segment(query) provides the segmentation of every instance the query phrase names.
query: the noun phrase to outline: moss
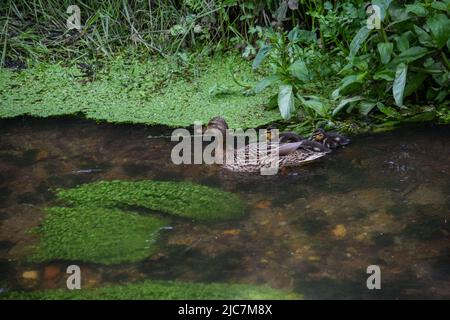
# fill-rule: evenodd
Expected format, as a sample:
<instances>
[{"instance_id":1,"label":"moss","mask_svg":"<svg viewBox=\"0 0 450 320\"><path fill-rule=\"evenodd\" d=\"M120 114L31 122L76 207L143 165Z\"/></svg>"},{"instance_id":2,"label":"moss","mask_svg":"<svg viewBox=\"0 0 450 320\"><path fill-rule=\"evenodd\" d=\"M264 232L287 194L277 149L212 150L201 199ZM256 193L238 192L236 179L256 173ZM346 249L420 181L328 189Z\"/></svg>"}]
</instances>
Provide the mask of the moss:
<instances>
[{"instance_id":1,"label":"moss","mask_svg":"<svg viewBox=\"0 0 450 320\"><path fill-rule=\"evenodd\" d=\"M160 228L166 224L163 220L152 217L141 216L135 213L118 210L84 206L79 206L74 208L55 207L48 209L48 214L38 231L41 235L40 242L30 260L36 262L47 261L56 259L82 261L89 261L98 263L109 264L124 262L133 262L141 260L153 254L156 249L155 242Z\"/></svg>"},{"instance_id":2,"label":"moss","mask_svg":"<svg viewBox=\"0 0 450 320\"><path fill-rule=\"evenodd\" d=\"M231 70L236 71L239 77L251 74L250 66L239 57L231 55L224 57L220 56L209 58L202 64L196 64L195 76L190 75L175 65L165 60L156 59L143 63L136 61L127 61L119 58L108 63L107 69L98 71L94 81L80 84L80 71L75 67L63 67L59 65L42 64L19 73L0 68L0 118L8 118L24 115L43 117L83 113L88 119L103 120L116 123L129 123L160 124L172 127L183 127L191 125L196 121L206 122L212 117L219 115L224 116L232 127L240 127L244 128L260 126L279 119L279 113L275 111L265 111L263 106L267 101L268 93L247 97L242 94L242 89L232 81ZM228 95L214 95L209 92L215 87L227 87ZM257 79L248 79L255 84Z\"/></svg>"},{"instance_id":3,"label":"moss","mask_svg":"<svg viewBox=\"0 0 450 320\"><path fill-rule=\"evenodd\" d=\"M236 218L240 216L244 213L244 206L239 197L235 194L208 187L187 182L152 181L151 180L130 182L126 181L103 181L82 185L76 188L64 190L59 190L57 193L58 198L64 200L73 205L91 205L107 207L114 206L137 206L183 217L203 221Z\"/></svg>"},{"instance_id":4,"label":"moss","mask_svg":"<svg viewBox=\"0 0 450 320\"><path fill-rule=\"evenodd\" d=\"M108 286L99 288L75 290L62 289L33 292L8 292L0 295L0 299L27 299L62 300L75 299L80 300L103 299L113 300L126 299L153 299L157 300L200 299L208 300L217 299L259 299L263 300L270 299L302 299L300 295L292 293L288 293L265 286L257 286L238 284L213 283L209 284L197 283L187 283L168 281L146 281L141 283L124 285Z\"/></svg>"}]
</instances>

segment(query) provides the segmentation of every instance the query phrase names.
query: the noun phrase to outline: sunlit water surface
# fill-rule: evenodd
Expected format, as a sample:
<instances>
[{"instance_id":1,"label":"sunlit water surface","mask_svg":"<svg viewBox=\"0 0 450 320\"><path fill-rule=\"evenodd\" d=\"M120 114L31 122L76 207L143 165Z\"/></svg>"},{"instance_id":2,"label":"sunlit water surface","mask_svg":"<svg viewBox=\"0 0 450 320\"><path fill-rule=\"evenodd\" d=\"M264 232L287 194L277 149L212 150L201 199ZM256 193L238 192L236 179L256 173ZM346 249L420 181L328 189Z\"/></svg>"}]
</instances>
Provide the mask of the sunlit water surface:
<instances>
[{"instance_id":1,"label":"sunlit water surface","mask_svg":"<svg viewBox=\"0 0 450 320\"><path fill-rule=\"evenodd\" d=\"M320 161L273 177L230 177L222 174L219 167L205 165L175 166L170 159L170 152L173 145L168 138L148 138L152 136L170 134L167 130L137 126L118 126L79 120L46 120L19 119L0 122L0 282L12 288L32 290L65 287L65 267L74 262L58 261L37 265L25 262L27 249L39 239L27 230L39 225L45 215L44 208L52 205L55 198L52 188L69 187L100 180L138 180L147 179L194 182L238 193L247 204L246 216L236 221L202 224L180 219L174 221L159 240L159 252L141 263L108 266L78 262L83 271L83 286L89 287L132 282L148 279L166 279L184 281L266 284L286 291L302 293L307 299L330 298L346 299L351 298L377 299L384 298L450 298L450 239L449 235L450 189L450 127L411 128L383 134L355 137L351 145L332 154ZM368 290L366 286L368 265L378 265L381 269L381 290ZM38 280L24 280L23 273L31 270L38 271Z\"/></svg>"}]
</instances>

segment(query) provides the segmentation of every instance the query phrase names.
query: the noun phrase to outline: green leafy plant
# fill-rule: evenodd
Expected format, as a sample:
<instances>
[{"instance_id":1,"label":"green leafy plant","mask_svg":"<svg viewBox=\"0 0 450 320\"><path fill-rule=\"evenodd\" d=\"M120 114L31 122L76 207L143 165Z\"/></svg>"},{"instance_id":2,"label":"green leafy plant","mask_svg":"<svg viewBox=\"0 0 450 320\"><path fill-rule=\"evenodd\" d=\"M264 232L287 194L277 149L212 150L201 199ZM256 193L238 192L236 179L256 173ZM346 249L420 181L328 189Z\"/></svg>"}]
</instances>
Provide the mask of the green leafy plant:
<instances>
[{"instance_id":1,"label":"green leafy plant","mask_svg":"<svg viewBox=\"0 0 450 320\"><path fill-rule=\"evenodd\" d=\"M327 86L323 83L330 81L340 65L335 58L336 63L328 66L323 66L328 56L320 52L315 32L294 27L290 32L277 32L270 29L266 31L265 38L253 62L253 70L259 69L266 62L269 75L258 82L253 88L253 93L259 93L269 87L274 87L279 89L267 107L272 108L278 106L282 118L286 120L296 116L314 126L317 121L331 121L331 107L330 100L318 93L317 88Z\"/></svg>"},{"instance_id":2,"label":"green leafy plant","mask_svg":"<svg viewBox=\"0 0 450 320\"><path fill-rule=\"evenodd\" d=\"M348 64L339 72L343 77L338 88L333 92L332 97L340 101L333 111L334 116L344 110L348 112L358 110L361 114L366 115L373 110L378 110L385 114L384 105L395 105L401 109L407 108L407 104L431 103L440 104L446 100L450 92L450 66L447 55L450 48L450 20L448 16L450 5L450 1L416 1L410 4L403 5L392 1L372 1L380 10L381 20L380 29L369 29L365 23L356 34L349 46Z\"/></svg>"}]
</instances>

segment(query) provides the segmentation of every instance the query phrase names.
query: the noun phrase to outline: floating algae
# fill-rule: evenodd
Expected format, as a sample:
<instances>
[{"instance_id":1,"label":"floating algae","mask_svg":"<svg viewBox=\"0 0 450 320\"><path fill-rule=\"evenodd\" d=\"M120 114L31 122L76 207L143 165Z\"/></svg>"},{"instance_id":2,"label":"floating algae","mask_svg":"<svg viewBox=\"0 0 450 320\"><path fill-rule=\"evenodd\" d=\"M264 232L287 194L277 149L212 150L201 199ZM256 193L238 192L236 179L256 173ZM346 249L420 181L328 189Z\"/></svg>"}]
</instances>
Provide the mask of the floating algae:
<instances>
[{"instance_id":1,"label":"floating algae","mask_svg":"<svg viewBox=\"0 0 450 320\"><path fill-rule=\"evenodd\" d=\"M277 110L269 111L263 109L269 98L269 92L251 96L242 95L242 88L235 84L229 70L236 70L238 77L251 75L251 66L236 55L217 56L205 59L203 66L196 64L198 76L187 79L184 72L174 72L180 68L169 61L154 58L146 63L118 58L109 61L107 69L99 70L99 75L93 82L79 83L79 71L76 66L64 67L58 64L41 63L20 72L14 72L0 67L0 118L9 118L25 115L44 117L81 114L89 119L106 121L113 123L158 124L173 127L187 127L198 121L206 122L211 118L218 115L225 116L232 128L251 128L260 126L280 119ZM224 96L214 96L210 94L211 88L218 85L229 87L233 93ZM258 81L251 77L249 81Z\"/></svg>"}]
</instances>

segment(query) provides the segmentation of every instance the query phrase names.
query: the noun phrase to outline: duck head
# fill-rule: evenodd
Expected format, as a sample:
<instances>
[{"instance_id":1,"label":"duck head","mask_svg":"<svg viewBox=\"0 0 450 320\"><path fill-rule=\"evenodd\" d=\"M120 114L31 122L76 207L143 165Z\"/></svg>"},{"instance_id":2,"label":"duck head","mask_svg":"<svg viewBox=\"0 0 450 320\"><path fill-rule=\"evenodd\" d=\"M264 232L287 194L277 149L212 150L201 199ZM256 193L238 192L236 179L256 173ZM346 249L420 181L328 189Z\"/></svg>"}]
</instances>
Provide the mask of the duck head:
<instances>
[{"instance_id":1,"label":"duck head","mask_svg":"<svg viewBox=\"0 0 450 320\"><path fill-rule=\"evenodd\" d=\"M227 137L226 136L227 131L229 128L229 127L226 121L221 117L215 117L210 120L209 121L205 128L203 132L205 133L207 130L216 131L216 130L221 133L223 138Z\"/></svg>"}]
</instances>

